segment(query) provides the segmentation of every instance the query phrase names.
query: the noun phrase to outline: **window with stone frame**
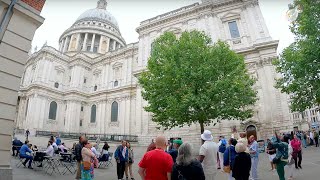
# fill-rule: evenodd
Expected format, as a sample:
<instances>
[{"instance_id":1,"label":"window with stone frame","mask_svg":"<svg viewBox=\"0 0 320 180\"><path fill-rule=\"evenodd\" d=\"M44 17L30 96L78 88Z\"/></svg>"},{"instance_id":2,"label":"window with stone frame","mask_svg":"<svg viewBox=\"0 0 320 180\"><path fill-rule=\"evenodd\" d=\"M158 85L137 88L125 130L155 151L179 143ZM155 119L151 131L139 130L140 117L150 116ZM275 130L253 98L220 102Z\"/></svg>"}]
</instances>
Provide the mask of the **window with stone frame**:
<instances>
[{"instance_id":1,"label":"window with stone frame","mask_svg":"<svg viewBox=\"0 0 320 180\"><path fill-rule=\"evenodd\" d=\"M97 85L94 86L94 91L97 91Z\"/></svg>"},{"instance_id":2,"label":"window with stone frame","mask_svg":"<svg viewBox=\"0 0 320 180\"><path fill-rule=\"evenodd\" d=\"M82 127L83 125L83 119L80 119L79 126Z\"/></svg>"},{"instance_id":3,"label":"window with stone frame","mask_svg":"<svg viewBox=\"0 0 320 180\"><path fill-rule=\"evenodd\" d=\"M118 103L115 101L114 101L111 106L111 122L117 122L118 120Z\"/></svg>"},{"instance_id":4,"label":"window with stone frame","mask_svg":"<svg viewBox=\"0 0 320 180\"><path fill-rule=\"evenodd\" d=\"M90 123L95 123L96 121L96 105L92 105L91 110L91 114Z\"/></svg>"},{"instance_id":5,"label":"window with stone frame","mask_svg":"<svg viewBox=\"0 0 320 180\"><path fill-rule=\"evenodd\" d=\"M118 80L114 81L114 87L117 87L118 85L118 81L116 81Z\"/></svg>"},{"instance_id":6,"label":"window with stone frame","mask_svg":"<svg viewBox=\"0 0 320 180\"><path fill-rule=\"evenodd\" d=\"M56 120L57 108L57 103L54 101L53 100L50 104L49 109L49 119L52 120Z\"/></svg>"},{"instance_id":7,"label":"window with stone frame","mask_svg":"<svg viewBox=\"0 0 320 180\"><path fill-rule=\"evenodd\" d=\"M59 83L57 82L55 82L54 86L55 88L59 88Z\"/></svg>"},{"instance_id":8,"label":"window with stone frame","mask_svg":"<svg viewBox=\"0 0 320 180\"><path fill-rule=\"evenodd\" d=\"M228 22L229 29L231 37L232 38L239 38L240 36L240 35L237 23L236 21L232 21Z\"/></svg>"}]
</instances>

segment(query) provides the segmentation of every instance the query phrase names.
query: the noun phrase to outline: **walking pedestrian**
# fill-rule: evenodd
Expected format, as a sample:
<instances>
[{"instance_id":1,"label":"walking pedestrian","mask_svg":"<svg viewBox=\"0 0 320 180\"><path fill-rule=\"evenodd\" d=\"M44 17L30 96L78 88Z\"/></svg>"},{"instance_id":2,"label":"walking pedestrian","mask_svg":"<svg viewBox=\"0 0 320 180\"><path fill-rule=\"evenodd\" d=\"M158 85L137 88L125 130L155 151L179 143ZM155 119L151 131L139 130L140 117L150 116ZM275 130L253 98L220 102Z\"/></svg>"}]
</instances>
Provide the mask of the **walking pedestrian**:
<instances>
[{"instance_id":1,"label":"walking pedestrian","mask_svg":"<svg viewBox=\"0 0 320 180\"><path fill-rule=\"evenodd\" d=\"M301 132L304 133L302 135L302 139L303 145L306 149L307 147L307 134L305 132Z\"/></svg>"},{"instance_id":2,"label":"walking pedestrian","mask_svg":"<svg viewBox=\"0 0 320 180\"><path fill-rule=\"evenodd\" d=\"M201 136L201 138L204 142L202 146L200 148L199 156L199 160L202 164L203 169L206 179L207 180L214 180L217 172L217 167L216 161L217 163L217 157L216 155L218 151L218 144L212 141L213 139L213 137L210 131L209 130L205 130Z\"/></svg>"},{"instance_id":3,"label":"walking pedestrian","mask_svg":"<svg viewBox=\"0 0 320 180\"><path fill-rule=\"evenodd\" d=\"M258 178L258 167L259 157L258 144L253 135L252 134L249 138L250 143L249 148L249 153L251 157L251 179L253 180L257 180Z\"/></svg>"},{"instance_id":4,"label":"walking pedestrian","mask_svg":"<svg viewBox=\"0 0 320 180\"><path fill-rule=\"evenodd\" d=\"M224 153L226 149L227 143L227 142L224 138L224 136L220 136L219 139L218 145L219 149L218 147L219 162L220 163L219 166L221 168L223 168L224 160Z\"/></svg>"},{"instance_id":5,"label":"walking pedestrian","mask_svg":"<svg viewBox=\"0 0 320 180\"><path fill-rule=\"evenodd\" d=\"M28 136L29 138L30 132L28 128L25 133L26 137L26 141L28 141Z\"/></svg>"},{"instance_id":6,"label":"walking pedestrian","mask_svg":"<svg viewBox=\"0 0 320 180\"><path fill-rule=\"evenodd\" d=\"M295 162L293 158L292 157L293 149L290 142L289 144L288 142L288 162L286 166L288 171L287 170L288 174L288 180L292 180L293 178L293 172L294 170L293 165Z\"/></svg>"},{"instance_id":7,"label":"walking pedestrian","mask_svg":"<svg viewBox=\"0 0 320 180\"><path fill-rule=\"evenodd\" d=\"M314 131L314 138L316 147L319 147L319 143L318 145L319 141L319 136L318 132Z\"/></svg>"},{"instance_id":8,"label":"walking pedestrian","mask_svg":"<svg viewBox=\"0 0 320 180\"><path fill-rule=\"evenodd\" d=\"M81 166L82 156L81 152L83 147L83 142L86 140L84 136L80 136L79 139L79 143L75 145L75 157L77 161L77 167L76 178L74 179L81 179L81 168L80 168Z\"/></svg>"},{"instance_id":9,"label":"walking pedestrian","mask_svg":"<svg viewBox=\"0 0 320 180\"><path fill-rule=\"evenodd\" d=\"M295 167L296 169L300 168L302 169L301 163L302 161L302 154L301 143L297 137L298 136L294 136L294 138L290 143L293 149L293 151L292 156L295 162Z\"/></svg>"},{"instance_id":10,"label":"walking pedestrian","mask_svg":"<svg viewBox=\"0 0 320 180\"><path fill-rule=\"evenodd\" d=\"M171 180L182 180L180 179L189 180L205 180L205 177L201 163L196 159L192 157L192 148L190 144L188 143L184 143L179 147L178 151L178 155L175 163L172 170L172 176Z\"/></svg>"},{"instance_id":11,"label":"walking pedestrian","mask_svg":"<svg viewBox=\"0 0 320 180\"><path fill-rule=\"evenodd\" d=\"M81 180L92 180L94 177L94 166L96 166L98 165L98 161L95 155L91 150L92 146L88 140L86 140L83 142L83 146L84 146L81 151L81 154L83 159L81 165Z\"/></svg>"},{"instance_id":12,"label":"walking pedestrian","mask_svg":"<svg viewBox=\"0 0 320 180\"><path fill-rule=\"evenodd\" d=\"M275 159L276 153L276 149L274 148L270 139L267 139L267 150L266 152L268 155L271 167L270 171L272 171L276 170L275 164L273 162L274 157Z\"/></svg>"},{"instance_id":13,"label":"walking pedestrian","mask_svg":"<svg viewBox=\"0 0 320 180\"><path fill-rule=\"evenodd\" d=\"M122 140L121 143L122 144L118 146L114 154L115 160L116 158L117 166L117 175L119 180L123 179L124 174L125 170L126 162L127 164L129 159L128 156L128 149L126 145L126 141L124 140Z\"/></svg>"},{"instance_id":14,"label":"walking pedestrian","mask_svg":"<svg viewBox=\"0 0 320 180\"><path fill-rule=\"evenodd\" d=\"M247 152L246 154L247 146L242 143L237 143L235 147L236 152L238 153L235 158L233 167L232 171L232 175L235 179L236 180L248 180L250 175L251 163L251 158L249 154Z\"/></svg>"},{"instance_id":15,"label":"walking pedestrian","mask_svg":"<svg viewBox=\"0 0 320 180\"><path fill-rule=\"evenodd\" d=\"M235 152L235 147L237 143L237 140L232 138L230 138L228 144L229 142L229 145L224 153L224 167L229 167L227 168L231 171L226 173L228 173L228 178L229 180L233 180L232 171L234 164L235 158L237 154L236 150Z\"/></svg>"},{"instance_id":16,"label":"walking pedestrian","mask_svg":"<svg viewBox=\"0 0 320 180\"><path fill-rule=\"evenodd\" d=\"M130 142L127 142L127 145L126 145L128 149L128 164L127 162L125 170L126 180L130 179L129 178L129 173L130 175L131 180L134 180L134 178L132 170L132 165L134 162L134 153L132 148Z\"/></svg>"},{"instance_id":17,"label":"walking pedestrian","mask_svg":"<svg viewBox=\"0 0 320 180\"><path fill-rule=\"evenodd\" d=\"M288 151L288 144L290 137L286 135L279 137L276 132L275 135L276 139L273 143L273 147L276 148L276 156L273 160L273 163L276 164L276 167L279 178L279 180L285 180L285 176L284 165L285 167L288 163L289 152Z\"/></svg>"},{"instance_id":18,"label":"walking pedestrian","mask_svg":"<svg viewBox=\"0 0 320 180\"><path fill-rule=\"evenodd\" d=\"M150 151L146 153L145 154L142 159L139 163L139 170L138 172L142 180L170 180L171 178L171 174L173 165L173 161L171 156L167 153L165 152L166 148L166 144L167 142L165 137L162 136L158 136L155 141L156 149Z\"/></svg>"}]
</instances>

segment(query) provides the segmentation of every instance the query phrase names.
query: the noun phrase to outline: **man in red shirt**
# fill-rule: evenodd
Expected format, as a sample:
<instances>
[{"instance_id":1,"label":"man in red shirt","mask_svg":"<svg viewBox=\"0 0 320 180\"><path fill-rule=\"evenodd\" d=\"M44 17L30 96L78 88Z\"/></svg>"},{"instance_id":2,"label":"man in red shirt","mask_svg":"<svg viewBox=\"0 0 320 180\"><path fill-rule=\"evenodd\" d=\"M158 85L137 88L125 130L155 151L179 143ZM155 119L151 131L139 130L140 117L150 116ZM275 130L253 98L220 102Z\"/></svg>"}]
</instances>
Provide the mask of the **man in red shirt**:
<instances>
[{"instance_id":1,"label":"man in red shirt","mask_svg":"<svg viewBox=\"0 0 320 180\"><path fill-rule=\"evenodd\" d=\"M169 180L171 179L171 175L173 163L173 159L172 158L169 154L164 151L166 148L166 141L165 137L160 136L158 137L157 137L155 141L156 149L148 152L145 154L139 164L139 176L140 174L142 180Z\"/></svg>"}]
</instances>

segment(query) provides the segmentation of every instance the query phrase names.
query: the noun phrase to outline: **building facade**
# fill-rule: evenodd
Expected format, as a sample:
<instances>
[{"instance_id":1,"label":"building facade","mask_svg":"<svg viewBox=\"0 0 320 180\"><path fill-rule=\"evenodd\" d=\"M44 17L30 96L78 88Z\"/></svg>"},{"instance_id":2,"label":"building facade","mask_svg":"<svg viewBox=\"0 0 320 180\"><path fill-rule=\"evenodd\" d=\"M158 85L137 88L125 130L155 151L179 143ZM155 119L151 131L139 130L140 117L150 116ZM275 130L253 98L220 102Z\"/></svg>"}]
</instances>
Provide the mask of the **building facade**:
<instances>
[{"instance_id":1,"label":"building facade","mask_svg":"<svg viewBox=\"0 0 320 180\"><path fill-rule=\"evenodd\" d=\"M137 82L137 78L146 68L152 42L167 30L178 34L195 29L203 31L215 41L222 40L228 43L235 52L244 55L250 74L258 80L254 88L258 91L259 99L255 107L254 117L243 122L225 120L215 126L206 126L216 135L227 135L244 130L257 131L258 138L265 138L275 130L280 131L286 131L292 129L293 125L288 106L287 97L274 87L274 80L277 75L271 63L272 59L277 58L276 50L279 42L271 38L260 9L258 0L204 0L200 3L192 4L141 22L136 30L139 35L139 41L128 45L122 37L116 20L106 9L108 3L104 0L99 0L96 8L87 11L80 15L73 25L64 32L59 39L59 49L45 45L37 52L31 55L27 62L20 88L20 100L16 127L24 129L69 132L119 134L139 135L139 143L147 145L156 134L163 134L169 137L181 137L193 143L199 143L200 126L196 124L189 127L177 128L167 131L157 129L157 124L151 121L151 115L142 108L148 104L141 96L141 88Z\"/></svg>"},{"instance_id":2,"label":"building facade","mask_svg":"<svg viewBox=\"0 0 320 180\"><path fill-rule=\"evenodd\" d=\"M8 180L12 179L11 158L10 152L12 144L12 134L16 117L16 109L20 80L24 70L24 66L28 57L28 52L31 47L31 42L37 28L42 24L44 19L39 15L46 0L0 0L0 63L1 61L0 70L0 145L0 179L4 179Z\"/></svg>"}]
</instances>

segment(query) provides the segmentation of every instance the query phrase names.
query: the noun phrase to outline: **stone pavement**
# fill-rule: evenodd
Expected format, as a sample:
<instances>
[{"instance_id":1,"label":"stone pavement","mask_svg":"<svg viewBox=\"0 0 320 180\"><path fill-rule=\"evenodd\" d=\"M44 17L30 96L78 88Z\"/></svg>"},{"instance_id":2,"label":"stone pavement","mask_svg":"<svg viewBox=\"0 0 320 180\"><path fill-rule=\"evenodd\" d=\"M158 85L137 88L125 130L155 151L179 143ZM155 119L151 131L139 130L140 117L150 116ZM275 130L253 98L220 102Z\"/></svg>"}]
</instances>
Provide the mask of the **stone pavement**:
<instances>
[{"instance_id":1,"label":"stone pavement","mask_svg":"<svg viewBox=\"0 0 320 180\"><path fill-rule=\"evenodd\" d=\"M296 176L295 180L320 180L320 148L309 147L303 151L303 158L302 165L303 169L296 172ZM12 157L13 179L16 180L54 180L58 179L65 180L70 180L74 179L74 175L67 175L65 176L53 174L52 176L45 174L42 169L38 169L30 170L23 167L17 168L15 164L19 161ZM259 171L259 175L261 180L278 180L277 172L269 172L270 166L266 153L260 154ZM116 180L116 165L114 161L113 163L114 165L109 167L105 169L95 169L95 180ZM134 149L135 153L135 162L133 166L133 171L136 179L140 179L137 172L138 168L137 164L145 152L146 147L137 147ZM219 172L216 179L219 180L228 180L226 174ZM115 146L111 147L111 151L114 151Z\"/></svg>"}]
</instances>

